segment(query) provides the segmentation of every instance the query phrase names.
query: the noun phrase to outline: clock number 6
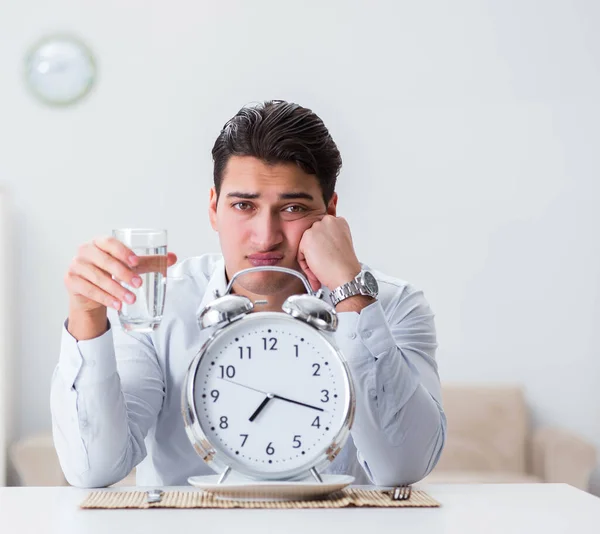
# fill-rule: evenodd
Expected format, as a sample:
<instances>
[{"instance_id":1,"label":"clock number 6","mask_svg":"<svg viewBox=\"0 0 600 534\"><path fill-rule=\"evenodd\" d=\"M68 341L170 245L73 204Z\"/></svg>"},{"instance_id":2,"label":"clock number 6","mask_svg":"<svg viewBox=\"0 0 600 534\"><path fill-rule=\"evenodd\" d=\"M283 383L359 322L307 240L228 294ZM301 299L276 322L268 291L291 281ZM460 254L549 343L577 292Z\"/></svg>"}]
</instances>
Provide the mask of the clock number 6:
<instances>
[{"instance_id":1,"label":"clock number 6","mask_svg":"<svg viewBox=\"0 0 600 534\"><path fill-rule=\"evenodd\" d=\"M272 446L272 442L270 442L266 448L266 453L269 455L273 455L275 451L275 450Z\"/></svg>"}]
</instances>

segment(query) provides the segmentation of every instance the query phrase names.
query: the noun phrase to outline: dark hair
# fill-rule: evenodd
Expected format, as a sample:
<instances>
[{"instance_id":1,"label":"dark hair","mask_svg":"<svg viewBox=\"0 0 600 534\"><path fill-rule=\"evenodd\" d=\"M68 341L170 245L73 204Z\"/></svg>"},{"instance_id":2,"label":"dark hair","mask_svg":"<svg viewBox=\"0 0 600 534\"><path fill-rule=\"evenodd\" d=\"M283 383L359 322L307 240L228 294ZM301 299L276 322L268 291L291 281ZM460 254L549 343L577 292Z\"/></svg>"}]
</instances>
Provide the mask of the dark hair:
<instances>
[{"instance_id":1,"label":"dark hair","mask_svg":"<svg viewBox=\"0 0 600 534\"><path fill-rule=\"evenodd\" d=\"M269 164L292 162L296 164L307 174L315 175L321 187L326 205L334 194L336 180L342 165L342 160L338 149L322 120L312 111L295 104L273 99L251 107L244 107L224 125L213 147L212 154L214 165L214 184L218 196L225 168L230 156L252 156L260 159Z\"/></svg>"}]
</instances>

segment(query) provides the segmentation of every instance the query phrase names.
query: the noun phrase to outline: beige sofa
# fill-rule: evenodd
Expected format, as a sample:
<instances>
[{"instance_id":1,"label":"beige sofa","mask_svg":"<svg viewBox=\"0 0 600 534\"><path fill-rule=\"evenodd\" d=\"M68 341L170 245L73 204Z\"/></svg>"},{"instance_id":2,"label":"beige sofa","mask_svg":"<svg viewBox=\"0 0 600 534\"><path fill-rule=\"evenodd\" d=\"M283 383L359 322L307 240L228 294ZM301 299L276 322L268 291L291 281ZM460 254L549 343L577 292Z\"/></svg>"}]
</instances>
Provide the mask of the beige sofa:
<instances>
[{"instance_id":1,"label":"beige sofa","mask_svg":"<svg viewBox=\"0 0 600 534\"><path fill-rule=\"evenodd\" d=\"M424 481L430 483L476 483L563 482L587 491L590 476L596 465L597 457L595 447L580 437L563 429L544 426L532 429L523 391L519 386L495 386L443 384L443 404L448 423L446 444L438 465Z\"/></svg>"},{"instance_id":2,"label":"beige sofa","mask_svg":"<svg viewBox=\"0 0 600 534\"><path fill-rule=\"evenodd\" d=\"M564 482L587 491L589 477L596 464L596 452L594 447L582 439L564 430L553 428L538 428L532 431L522 388L515 386L481 386L445 384L443 388L443 401L448 423L447 441L441 458L434 471L423 481L433 483ZM50 433L26 439L13 445L10 449L10 459L17 473L20 485L67 485L61 470ZM134 474L131 475L116 485L135 485Z\"/></svg>"},{"instance_id":3,"label":"beige sofa","mask_svg":"<svg viewBox=\"0 0 600 534\"><path fill-rule=\"evenodd\" d=\"M15 483L22 486L64 486L68 485L61 468L57 454L55 449L51 432L47 432L32 436L21 440L13 444L9 449L9 462L17 479ZM133 471L129 476L113 486L135 486L135 475Z\"/></svg>"}]
</instances>

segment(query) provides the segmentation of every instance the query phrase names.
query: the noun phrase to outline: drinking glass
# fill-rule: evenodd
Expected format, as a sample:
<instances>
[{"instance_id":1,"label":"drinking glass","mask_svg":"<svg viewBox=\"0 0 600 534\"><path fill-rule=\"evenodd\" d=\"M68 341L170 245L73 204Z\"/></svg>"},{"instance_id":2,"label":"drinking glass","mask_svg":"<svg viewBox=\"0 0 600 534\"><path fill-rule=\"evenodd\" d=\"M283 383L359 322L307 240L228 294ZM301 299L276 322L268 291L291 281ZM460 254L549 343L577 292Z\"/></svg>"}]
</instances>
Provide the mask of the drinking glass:
<instances>
[{"instance_id":1,"label":"drinking glass","mask_svg":"<svg viewBox=\"0 0 600 534\"><path fill-rule=\"evenodd\" d=\"M139 332L150 332L156 329L162 320L166 291L167 265L167 231L163 229L126 229L114 229L112 235L133 251L139 257L138 266L131 268L142 280L142 286L136 288L120 280L117 281L134 294L137 300L132 304L123 302L118 314L121 325L126 331Z\"/></svg>"}]
</instances>

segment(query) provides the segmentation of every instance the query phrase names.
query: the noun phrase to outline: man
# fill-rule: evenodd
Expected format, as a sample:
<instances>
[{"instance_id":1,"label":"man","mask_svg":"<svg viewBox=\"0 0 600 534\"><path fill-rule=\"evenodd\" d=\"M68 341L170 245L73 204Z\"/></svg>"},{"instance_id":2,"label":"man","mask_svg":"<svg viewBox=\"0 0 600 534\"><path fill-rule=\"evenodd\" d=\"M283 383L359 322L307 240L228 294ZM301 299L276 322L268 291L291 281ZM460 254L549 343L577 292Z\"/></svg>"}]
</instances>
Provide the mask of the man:
<instances>
[{"instance_id":1,"label":"man","mask_svg":"<svg viewBox=\"0 0 600 534\"><path fill-rule=\"evenodd\" d=\"M171 268L164 316L160 327L151 334L126 334L119 326L116 312L123 302L132 302L133 294L114 281L113 276L138 288L142 282L131 269L140 262L122 243L107 237L81 246L64 279L69 295L69 317L64 327L59 361L53 376L51 399L54 441L64 473L72 486L101 487L120 481L136 466L137 485L185 485L188 476L213 473L193 449L186 435L180 409L182 383L189 364L208 335L197 327L197 315L213 298L215 289L223 290L231 276L242 269L259 265L276 265L304 271L314 289L323 288L326 299L335 305L340 320L335 340L348 361L356 392L356 417L349 441L329 468L329 472L355 475L357 483L392 485L417 482L433 469L443 449L446 430L435 356L437 346L433 314L421 291L402 281L370 269L357 260L347 222L336 216L335 182L342 164L339 151L321 119L309 110L280 100L241 109L223 128L213 148L214 186L210 191L209 212L212 227L219 235L222 253L188 259ZM275 272L260 272L238 277L233 289L238 294L269 301L259 309L280 311L286 297L305 291L298 278ZM369 270L378 281L378 292L352 283ZM175 254L169 254L169 267L176 263Z\"/></svg>"}]
</instances>

